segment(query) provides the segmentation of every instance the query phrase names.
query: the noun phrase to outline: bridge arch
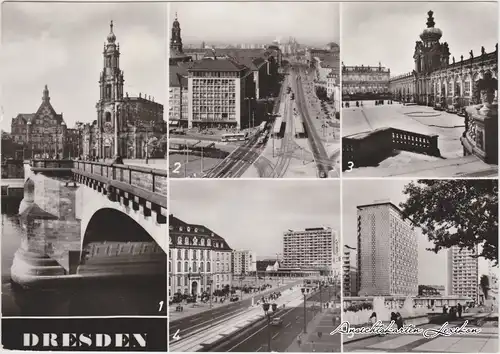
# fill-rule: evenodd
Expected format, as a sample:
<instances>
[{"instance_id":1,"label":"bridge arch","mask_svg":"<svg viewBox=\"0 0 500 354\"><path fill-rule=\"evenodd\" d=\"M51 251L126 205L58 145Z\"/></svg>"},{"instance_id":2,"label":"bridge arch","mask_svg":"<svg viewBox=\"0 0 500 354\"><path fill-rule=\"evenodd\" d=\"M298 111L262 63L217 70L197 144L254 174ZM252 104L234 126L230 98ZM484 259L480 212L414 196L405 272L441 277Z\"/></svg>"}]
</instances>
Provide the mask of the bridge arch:
<instances>
[{"instance_id":1,"label":"bridge arch","mask_svg":"<svg viewBox=\"0 0 500 354\"><path fill-rule=\"evenodd\" d=\"M155 239L137 222L128 215L119 210L112 208L101 208L94 213L88 222L82 237L82 249L90 243L95 242L154 242L155 245L160 248Z\"/></svg>"}]
</instances>

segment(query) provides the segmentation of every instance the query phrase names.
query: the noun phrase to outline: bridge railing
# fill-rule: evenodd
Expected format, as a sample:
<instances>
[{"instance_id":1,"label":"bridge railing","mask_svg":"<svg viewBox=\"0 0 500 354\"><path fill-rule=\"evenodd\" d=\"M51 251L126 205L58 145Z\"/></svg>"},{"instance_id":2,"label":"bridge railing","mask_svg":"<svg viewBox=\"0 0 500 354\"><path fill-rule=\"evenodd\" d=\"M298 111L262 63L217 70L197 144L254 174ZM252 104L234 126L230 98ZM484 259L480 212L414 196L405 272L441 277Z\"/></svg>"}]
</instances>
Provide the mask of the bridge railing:
<instances>
[{"instance_id":1,"label":"bridge railing","mask_svg":"<svg viewBox=\"0 0 500 354\"><path fill-rule=\"evenodd\" d=\"M164 170L129 165L111 164L99 162L83 161L74 161L74 168L88 173L94 175L102 176L110 180L114 180L120 182L160 195L167 196L168 186L168 172Z\"/></svg>"}]
</instances>

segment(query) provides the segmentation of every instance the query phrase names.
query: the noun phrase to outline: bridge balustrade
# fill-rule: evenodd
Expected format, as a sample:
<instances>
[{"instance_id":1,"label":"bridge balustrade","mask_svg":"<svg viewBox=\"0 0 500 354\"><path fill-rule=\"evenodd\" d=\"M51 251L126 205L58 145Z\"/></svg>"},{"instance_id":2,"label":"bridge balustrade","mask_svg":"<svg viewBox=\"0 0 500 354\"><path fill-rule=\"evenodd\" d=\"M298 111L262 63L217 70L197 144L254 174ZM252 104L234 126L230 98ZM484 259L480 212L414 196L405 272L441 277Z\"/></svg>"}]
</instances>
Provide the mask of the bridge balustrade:
<instances>
[{"instance_id":1,"label":"bridge balustrade","mask_svg":"<svg viewBox=\"0 0 500 354\"><path fill-rule=\"evenodd\" d=\"M98 162L82 161L75 161L75 169L80 170L95 175L101 176L111 180L117 181L154 193L162 195L166 197L168 185L167 180L167 171L163 170L137 166L112 164Z\"/></svg>"}]
</instances>

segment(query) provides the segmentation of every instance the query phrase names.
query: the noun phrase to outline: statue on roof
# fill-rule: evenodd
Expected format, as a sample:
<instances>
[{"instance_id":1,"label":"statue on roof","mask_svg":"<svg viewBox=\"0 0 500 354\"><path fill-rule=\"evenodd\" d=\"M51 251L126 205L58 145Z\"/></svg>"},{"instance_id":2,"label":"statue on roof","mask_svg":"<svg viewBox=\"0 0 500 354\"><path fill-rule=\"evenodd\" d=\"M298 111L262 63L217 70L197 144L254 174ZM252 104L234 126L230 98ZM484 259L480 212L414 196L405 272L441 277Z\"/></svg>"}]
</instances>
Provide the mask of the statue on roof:
<instances>
[{"instance_id":1,"label":"statue on roof","mask_svg":"<svg viewBox=\"0 0 500 354\"><path fill-rule=\"evenodd\" d=\"M473 51L472 49L469 53L470 55L470 59L474 58Z\"/></svg>"},{"instance_id":2,"label":"statue on roof","mask_svg":"<svg viewBox=\"0 0 500 354\"><path fill-rule=\"evenodd\" d=\"M485 55L486 53L484 46L482 46L481 49L481 55Z\"/></svg>"}]
</instances>

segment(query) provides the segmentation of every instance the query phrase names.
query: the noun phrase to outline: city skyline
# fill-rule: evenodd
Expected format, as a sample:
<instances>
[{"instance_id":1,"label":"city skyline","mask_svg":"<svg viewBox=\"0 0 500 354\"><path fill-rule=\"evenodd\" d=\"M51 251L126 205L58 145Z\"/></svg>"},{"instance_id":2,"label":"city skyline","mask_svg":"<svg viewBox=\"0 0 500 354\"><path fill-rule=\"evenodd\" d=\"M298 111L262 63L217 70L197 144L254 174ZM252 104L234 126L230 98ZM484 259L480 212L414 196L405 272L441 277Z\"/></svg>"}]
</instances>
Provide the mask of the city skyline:
<instances>
[{"instance_id":1,"label":"city skyline","mask_svg":"<svg viewBox=\"0 0 500 354\"><path fill-rule=\"evenodd\" d=\"M420 40L419 36L426 27L427 13L431 9L434 13L435 27L441 29L443 34L441 42L447 42L450 50L450 64L454 56L457 63L462 55L468 60L471 49L475 57L481 55L481 47L484 46L487 53L494 51L498 32L498 10L496 3L475 2L471 3L417 3L405 2L397 3L343 3L342 8L342 60L346 66L376 66L380 63L391 70L391 77L412 72L414 68L413 55L416 41ZM459 25L466 22L467 26ZM384 17L384 21L379 20Z\"/></svg>"},{"instance_id":2,"label":"city skyline","mask_svg":"<svg viewBox=\"0 0 500 354\"><path fill-rule=\"evenodd\" d=\"M397 206L405 200L405 196L402 192L404 187L413 180L382 180L345 180L343 183L343 236L342 240L344 245L357 248L357 233L356 229L357 221L357 206L381 202L391 202ZM418 242L418 284L424 284L443 285L447 287L447 261L448 249L443 250L436 254L425 249L434 245L422 233L419 228L415 228ZM487 274L487 261L479 257L479 277L483 274Z\"/></svg>"},{"instance_id":3,"label":"city skyline","mask_svg":"<svg viewBox=\"0 0 500 354\"><path fill-rule=\"evenodd\" d=\"M0 77L2 84L1 99L3 106L3 119L0 127L5 131L10 131L11 119L22 113L34 113L40 105L44 86L48 86L52 104L57 113L62 113L68 128L74 127L76 121L90 123L97 118L96 104L99 99L99 76L103 66L103 45L110 31L110 21L114 22L114 32L120 45L120 67L124 72L125 81L124 92L128 92L130 96L147 95L155 98L155 102L166 104L166 81L160 78L166 77L166 44L165 40L167 17L165 4L157 3L49 3L24 3L10 2L3 4L2 15L2 51Z\"/></svg>"},{"instance_id":4,"label":"city skyline","mask_svg":"<svg viewBox=\"0 0 500 354\"><path fill-rule=\"evenodd\" d=\"M283 233L289 229L296 230L314 227L330 227L340 233L340 181L325 182L321 181L306 181L302 182L292 181L260 181L230 180L225 181L209 180L203 182L172 180L170 209L174 216L187 223L203 225L224 238L232 249L255 251L258 259L263 256L272 257L277 253L283 253Z\"/></svg>"},{"instance_id":5,"label":"city skyline","mask_svg":"<svg viewBox=\"0 0 500 354\"><path fill-rule=\"evenodd\" d=\"M262 43L270 44L274 40L280 37L287 41L289 37L295 37L300 44L326 45L331 42L339 43L339 3L324 3L250 2L232 3L228 2L220 3L185 3L177 2L170 5L169 26L177 15L181 26L183 42L187 45L192 44L200 44L205 41L208 46L211 42L232 44L239 43Z\"/></svg>"}]
</instances>

